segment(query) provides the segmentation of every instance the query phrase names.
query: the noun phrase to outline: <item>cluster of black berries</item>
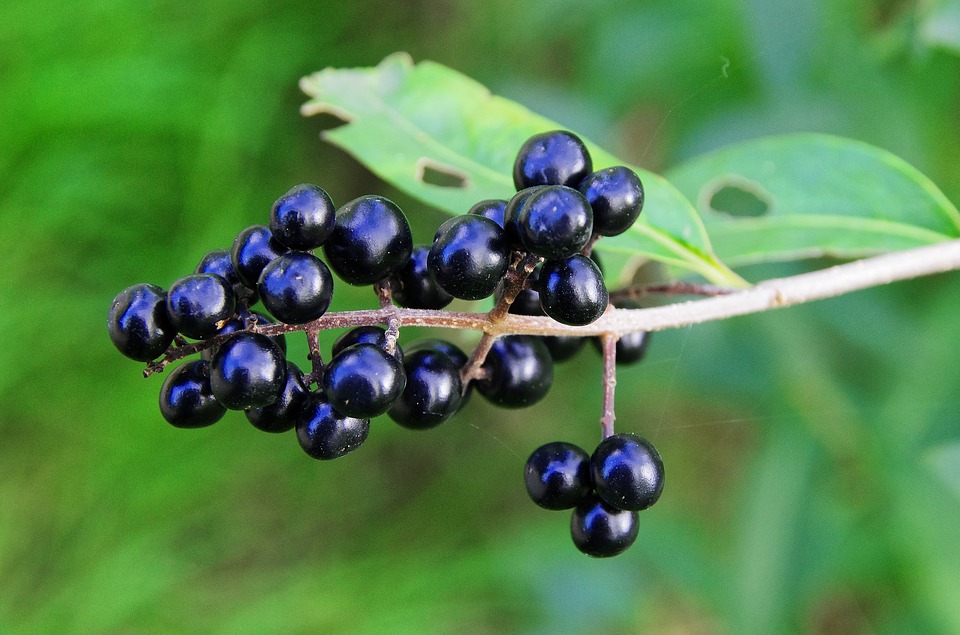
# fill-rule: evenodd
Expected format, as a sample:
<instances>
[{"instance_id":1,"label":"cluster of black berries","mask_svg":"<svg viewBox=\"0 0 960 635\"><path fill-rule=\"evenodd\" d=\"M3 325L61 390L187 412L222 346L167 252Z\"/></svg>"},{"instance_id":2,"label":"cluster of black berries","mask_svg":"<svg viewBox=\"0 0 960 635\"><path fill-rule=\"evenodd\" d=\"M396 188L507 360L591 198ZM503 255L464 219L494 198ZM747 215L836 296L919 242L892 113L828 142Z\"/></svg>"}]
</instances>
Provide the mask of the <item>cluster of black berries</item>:
<instances>
[{"instance_id":1,"label":"cluster of black berries","mask_svg":"<svg viewBox=\"0 0 960 635\"><path fill-rule=\"evenodd\" d=\"M495 312L546 315L567 325L586 325L598 319L608 307L609 297L598 262L589 255L596 239L625 232L643 210L643 188L636 174L624 166L595 171L584 143L572 133L556 131L534 136L523 145L515 162L514 177L518 192L511 200L488 200L441 224L431 244L414 245L407 218L394 203L380 196L361 196L336 209L324 189L308 184L296 186L273 203L269 226L256 225L240 231L231 249L208 252L192 274L176 281L167 289L140 283L120 292L109 309L108 328L113 343L126 357L147 362L150 372L195 351L201 358L183 363L171 372L160 390L160 412L174 427L193 428L215 424L228 409L243 410L253 426L274 434L294 429L303 450L316 459L334 459L359 447L367 437L371 418L386 414L401 426L414 429L432 428L451 418L465 403L473 387L494 404L510 408L528 407L543 398L553 383L553 362L568 359L584 344L584 338L511 335L494 340L487 353L472 358L450 342L434 339L412 343L404 353L396 341L398 327L360 326L343 334L333 345L331 360L323 366L316 345L316 324L332 303L335 276L351 285L374 285L382 302L412 309L442 309L455 299L474 300L495 296ZM287 358L283 330L311 332L311 372L305 373ZM617 363L631 363L642 358L648 341L645 333L618 340ZM613 555L609 547L598 546L597 523L582 519L584 539L576 544L591 555ZM605 499L600 478L581 480L581 486ZM259 301L270 316L251 309ZM312 253L321 247L326 263ZM291 327L270 327L274 320ZM579 498L570 505L587 505Z\"/></svg>"},{"instance_id":2,"label":"cluster of black berries","mask_svg":"<svg viewBox=\"0 0 960 635\"><path fill-rule=\"evenodd\" d=\"M616 434L604 439L591 456L574 444L562 442L547 443L533 452L526 463L525 480L528 493L536 504L551 511L572 509L571 532L574 543L581 552L594 557L606 557L618 555L632 545L638 534L638 512L652 506L661 496L664 478L664 469L660 455L648 441L634 434Z\"/></svg>"}]
</instances>

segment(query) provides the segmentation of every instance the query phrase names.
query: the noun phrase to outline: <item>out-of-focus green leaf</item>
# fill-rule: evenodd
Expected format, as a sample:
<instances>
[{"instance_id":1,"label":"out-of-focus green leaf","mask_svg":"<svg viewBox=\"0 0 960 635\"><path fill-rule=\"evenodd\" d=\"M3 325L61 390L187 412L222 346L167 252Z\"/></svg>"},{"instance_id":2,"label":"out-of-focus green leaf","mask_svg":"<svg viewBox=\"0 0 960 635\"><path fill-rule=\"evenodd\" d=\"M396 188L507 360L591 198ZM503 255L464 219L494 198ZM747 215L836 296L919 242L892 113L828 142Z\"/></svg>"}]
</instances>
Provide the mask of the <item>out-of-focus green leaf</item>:
<instances>
[{"instance_id":1,"label":"out-of-focus green leaf","mask_svg":"<svg viewBox=\"0 0 960 635\"><path fill-rule=\"evenodd\" d=\"M929 46L942 48L960 55L960 0L940 0L929 5L927 12L920 21L919 30L919 39Z\"/></svg>"},{"instance_id":2,"label":"out-of-focus green leaf","mask_svg":"<svg viewBox=\"0 0 960 635\"><path fill-rule=\"evenodd\" d=\"M492 95L484 86L448 67L427 61L415 65L407 54L393 54L373 68L323 70L302 79L301 88L311 99L301 108L304 115L330 113L348 123L325 133L324 138L350 152L380 177L413 196L450 213L460 215L481 199L510 198L515 192L511 171L518 148L533 134L563 127L509 100ZM662 177L635 167L645 186L645 212L629 232L603 241L604 249L645 256L698 273L717 283L739 285L743 282L715 257L702 223L690 203ZM587 141L596 169L623 163ZM441 179L452 185L437 185Z\"/></svg>"},{"instance_id":3,"label":"out-of-focus green leaf","mask_svg":"<svg viewBox=\"0 0 960 635\"><path fill-rule=\"evenodd\" d=\"M857 141L819 134L796 134L749 141L698 157L668 172L666 177L697 204L719 257L731 266L825 256L854 258L876 253L924 245L960 236L960 213L933 183L909 164L888 152Z\"/></svg>"}]
</instances>

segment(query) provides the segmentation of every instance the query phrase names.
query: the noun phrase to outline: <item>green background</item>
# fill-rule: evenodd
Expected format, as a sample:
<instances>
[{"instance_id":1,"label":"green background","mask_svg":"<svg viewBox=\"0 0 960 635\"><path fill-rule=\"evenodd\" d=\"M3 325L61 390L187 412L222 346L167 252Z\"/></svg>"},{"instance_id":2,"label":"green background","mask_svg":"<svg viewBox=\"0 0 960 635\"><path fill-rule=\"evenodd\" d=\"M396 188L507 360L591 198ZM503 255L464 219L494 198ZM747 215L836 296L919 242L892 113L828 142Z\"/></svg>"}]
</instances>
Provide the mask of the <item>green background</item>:
<instances>
[{"instance_id":1,"label":"green background","mask_svg":"<svg viewBox=\"0 0 960 635\"><path fill-rule=\"evenodd\" d=\"M417 241L427 241L444 216L398 194L317 135L332 119L299 117L298 77L327 66L371 66L396 49L448 65L587 135L626 160L657 172L726 143L783 132L812 131L847 135L894 151L930 176L956 204L960 199L960 15L959 3L688 0L602 3L435 0L428 2L6 2L0 6L0 325L0 633L634 633L960 633L960 407L957 319L960 275L948 274L796 308L658 334L646 362L619 373L618 426L650 437L664 456L668 477L663 499L642 516L638 543L619 559L586 559L570 543L567 513L543 511L529 502L522 486L522 462L541 443L564 439L592 449L598 439L600 362L591 349L561 367L548 399L527 411L497 411L476 397L459 417L432 432L410 433L382 417L362 450L331 464L308 459L291 435L264 435L234 412L206 430L173 430L155 407L162 378L141 379L141 365L119 356L105 334L105 309L120 289L143 280L166 287L247 225L266 222L271 202L296 182L318 182L340 203L367 192L393 197L410 216ZM753 280L827 265L825 261L740 269ZM335 308L373 307L372 292L339 285ZM291 358L305 355L304 343L291 337Z\"/></svg>"}]
</instances>

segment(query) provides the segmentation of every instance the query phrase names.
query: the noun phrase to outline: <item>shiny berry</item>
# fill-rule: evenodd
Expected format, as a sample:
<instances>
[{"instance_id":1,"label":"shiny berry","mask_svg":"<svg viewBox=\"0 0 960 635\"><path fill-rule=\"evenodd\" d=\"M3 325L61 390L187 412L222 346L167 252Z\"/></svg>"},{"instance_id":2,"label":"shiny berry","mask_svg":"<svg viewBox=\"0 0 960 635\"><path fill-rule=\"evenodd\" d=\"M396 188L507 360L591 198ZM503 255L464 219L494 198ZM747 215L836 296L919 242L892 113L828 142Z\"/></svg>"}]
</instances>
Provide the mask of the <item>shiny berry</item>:
<instances>
[{"instance_id":1,"label":"shiny berry","mask_svg":"<svg viewBox=\"0 0 960 635\"><path fill-rule=\"evenodd\" d=\"M270 219L270 228L275 239L292 249L309 250L319 247L325 242L333 230L335 213L335 208L328 194L320 187L310 184L302 184L293 187L273 204Z\"/></svg>"},{"instance_id":2,"label":"shiny berry","mask_svg":"<svg viewBox=\"0 0 960 635\"><path fill-rule=\"evenodd\" d=\"M267 406L247 409L245 415L252 425L260 430L271 433L281 433L292 429L296 424L299 418L300 412L309 394L303 382L304 375L300 368L293 363L288 361L284 386L275 402Z\"/></svg>"},{"instance_id":3,"label":"shiny berry","mask_svg":"<svg viewBox=\"0 0 960 635\"><path fill-rule=\"evenodd\" d=\"M272 315L282 322L289 324L304 324L320 317L325 313L333 297L334 281L329 269L320 259L309 253L300 251L292 251L273 260L264 268L257 285L262 303Z\"/></svg>"},{"instance_id":4,"label":"shiny berry","mask_svg":"<svg viewBox=\"0 0 960 635\"><path fill-rule=\"evenodd\" d=\"M337 210L333 232L323 247L327 259L335 273L346 282L353 285L373 284L387 277L406 263L410 256L413 246L411 230L405 216L397 205L383 197L368 195L350 201Z\"/></svg>"},{"instance_id":5,"label":"shiny berry","mask_svg":"<svg viewBox=\"0 0 960 635\"><path fill-rule=\"evenodd\" d=\"M589 258L579 254L562 259L545 261L542 267L538 283L541 305L546 314L561 323L575 326L589 324L597 320L607 308L609 296L601 273L594 262Z\"/></svg>"},{"instance_id":6,"label":"shiny berry","mask_svg":"<svg viewBox=\"0 0 960 635\"><path fill-rule=\"evenodd\" d=\"M208 426L220 420L226 412L226 408L215 399L210 386L210 370L208 362L201 360L193 360L180 365L167 376L161 388L159 402L161 414L171 425L180 428L196 428Z\"/></svg>"},{"instance_id":7,"label":"shiny berry","mask_svg":"<svg viewBox=\"0 0 960 635\"><path fill-rule=\"evenodd\" d=\"M530 406L542 399L551 388L553 377L553 364L549 352L543 342L535 337L523 335L509 335L496 340L489 352L482 367L487 371L487 376L475 383L478 391L491 402L501 407L518 408Z\"/></svg>"},{"instance_id":8,"label":"shiny berry","mask_svg":"<svg viewBox=\"0 0 960 635\"><path fill-rule=\"evenodd\" d=\"M503 229L493 221L482 216L466 215L447 219L438 230L428 256L428 265L439 285L453 297L469 300L479 300L492 294L503 277L510 263L510 250L505 238Z\"/></svg>"},{"instance_id":9,"label":"shiny berry","mask_svg":"<svg viewBox=\"0 0 960 635\"><path fill-rule=\"evenodd\" d=\"M403 366L406 376L406 385L400 397L388 412L390 418L403 427L415 429L426 429L435 427L447 420L457 412L462 400L462 386L458 365L444 353L434 350L419 350L408 355Z\"/></svg>"},{"instance_id":10,"label":"shiny berry","mask_svg":"<svg viewBox=\"0 0 960 635\"><path fill-rule=\"evenodd\" d=\"M594 214L594 232L606 236L613 236L623 233L634 223L642 211L644 200L644 192L642 184L636 173L624 166L618 166L592 172L579 185L579 189L591 206Z\"/></svg>"},{"instance_id":11,"label":"shiny berry","mask_svg":"<svg viewBox=\"0 0 960 635\"><path fill-rule=\"evenodd\" d=\"M584 450L574 444L562 442L554 442L543 445L531 454L525 465L525 481L527 492L536 504L546 509L560 510L573 508L585 499L591 491L589 464L590 457Z\"/></svg>"},{"instance_id":12,"label":"shiny berry","mask_svg":"<svg viewBox=\"0 0 960 635\"><path fill-rule=\"evenodd\" d=\"M508 202L504 211L504 218L502 226L504 229L505 236L510 246L515 249L522 249L523 246L519 224L519 216L524 205L531 195L544 186L534 186L518 191Z\"/></svg>"},{"instance_id":13,"label":"shiny berry","mask_svg":"<svg viewBox=\"0 0 960 635\"><path fill-rule=\"evenodd\" d=\"M195 274L207 273L219 275L225 279L231 286L237 299L238 303L242 302L249 306L257 302L258 298L255 288L248 287L241 282L234 268L230 251L224 250L214 250L206 253L194 270Z\"/></svg>"},{"instance_id":14,"label":"shiny berry","mask_svg":"<svg viewBox=\"0 0 960 635\"><path fill-rule=\"evenodd\" d=\"M641 331L622 335L616 342L616 365L627 365L639 362L645 357L650 341L651 333ZM598 351L602 352L602 341L598 338L593 338L593 342Z\"/></svg>"},{"instance_id":15,"label":"shiny berry","mask_svg":"<svg viewBox=\"0 0 960 635\"><path fill-rule=\"evenodd\" d=\"M344 333L337 338L331 348L331 356L335 357L343 350L357 343L368 343L373 344L386 351L386 331L382 327L372 326L362 326L354 328ZM399 344L395 343L394 354L398 361L402 364L404 360L404 354Z\"/></svg>"},{"instance_id":16,"label":"shiny berry","mask_svg":"<svg viewBox=\"0 0 960 635\"><path fill-rule=\"evenodd\" d=\"M619 509L638 511L645 509L656 503L661 494L664 480L664 467L659 453L647 440L634 434L624 434L612 435L601 442L591 457L591 473L597 495L610 505Z\"/></svg>"},{"instance_id":17,"label":"shiny berry","mask_svg":"<svg viewBox=\"0 0 960 635\"><path fill-rule=\"evenodd\" d=\"M638 512L617 509L610 506L595 496L591 495L573 510L571 521L571 533L574 544L583 553L592 557L611 557L621 554L634 543L638 534Z\"/></svg>"},{"instance_id":18,"label":"shiny berry","mask_svg":"<svg viewBox=\"0 0 960 635\"><path fill-rule=\"evenodd\" d=\"M353 418L340 413L321 395L312 393L303 408L296 427L297 438L304 451L313 458L320 460L331 460L346 455L361 446L368 436L370 424L369 419Z\"/></svg>"},{"instance_id":19,"label":"shiny berry","mask_svg":"<svg viewBox=\"0 0 960 635\"><path fill-rule=\"evenodd\" d=\"M224 321L230 318L235 313L236 299L231 285L221 276L213 274L194 274L177 280L167 292L167 309L170 320L179 332L188 337L196 339L206 338L216 333Z\"/></svg>"},{"instance_id":20,"label":"shiny berry","mask_svg":"<svg viewBox=\"0 0 960 635\"><path fill-rule=\"evenodd\" d=\"M504 227L504 218L507 201L502 199L487 199L477 203L470 208L467 213L473 215L480 215L492 220L502 227Z\"/></svg>"},{"instance_id":21,"label":"shiny berry","mask_svg":"<svg viewBox=\"0 0 960 635\"><path fill-rule=\"evenodd\" d=\"M276 401L284 387L286 376L286 362L282 353L275 343L264 335L246 332L236 334L220 346L211 361L211 388L218 401L228 408L238 410L268 406Z\"/></svg>"},{"instance_id":22,"label":"shiny berry","mask_svg":"<svg viewBox=\"0 0 960 635\"><path fill-rule=\"evenodd\" d=\"M582 140L571 132L559 130L534 135L525 142L519 152L514 165L513 178L517 190L537 185L564 185L575 189L592 170L592 163L589 153Z\"/></svg>"},{"instance_id":23,"label":"shiny berry","mask_svg":"<svg viewBox=\"0 0 960 635\"><path fill-rule=\"evenodd\" d=\"M240 232L234 241L231 253L231 257L234 268L238 277L243 284L251 288L256 288L260 276L264 268L275 258L289 251L288 247L273 238L272 233L265 225L253 225Z\"/></svg>"},{"instance_id":24,"label":"shiny berry","mask_svg":"<svg viewBox=\"0 0 960 635\"><path fill-rule=\"evenodd\" d=\"M561 362L569 360L584 346L586 338L577 336L539 336L547 347L554 362ZM533 289L524 289L519 293L510 307L509 312L514 314L523 315L539 316L544 315L538 292ZM528 279L535 287L539 276L539 269L535 269Z\"/></svg>"},{"instance_id":25,"label":"shiny berry","mask_svg":"<svg viewBox=\"0 0 960 635\"><path fill-rule=\"evenodd\" d=\"M520 209L517 219L521 242L530 253L549 259L563 258L579 252L584 248L591 238L593 229L593 213L587 201L579 191L565 186L546 186L532 193Z\"/></svg>"},{"instance_id":26,"label":"shiny berry","mask_svg":"<svg viewBox=\"0 0 960 635\"><path fill-rule=\"evenodd\" d=\"M402 307L420 309L441 309L447 306L453 299L437 282L429 268L427 263L430 246L422 245L416 245L413 249L410 257L406 264L394 273L391 279L391 286L395 302Z\"/></svg>"},{"instance_id":27,"label":"shiny berry","mask_svg":"<svg viewBox=\"0 0 960 635\"><path fill-rule=\"evenodd\" d=\"M423 350L432 350L440 352L444 354L454 362L458 369L466 365L468 358L467 354L457 346L445 340L428 338L428 339L419 340L407 347L407 353L411 353Z\"/></svg>"},{"instance_id":28,"label":"shiny berry","mask_svg":"<svg viewBox=\"0 0 960 635\"><path fill-rule=\"evenodd\" d=\"M351 417L367 419L386 413L402 394L406 381L403 367L397 359L376 345L360 342L345 349L332 359L325 369L322 384L328 400L338 412Z\"/></svg>"},{"instance_id":29,"label":"shiny berry","mask_svg":"<svg viewBox=\"0 0 960 635\"><path fill-rule=\"evenodd\" d=\"M150 361L162 355L176 336L176 330L169 318L166 308L166 294L162 288L151 284L142 283L131 286L120 292L114 299L108 312L107 322L108 332L112 342L123 355L138 361Z\"/></svg>"}]
</instances>

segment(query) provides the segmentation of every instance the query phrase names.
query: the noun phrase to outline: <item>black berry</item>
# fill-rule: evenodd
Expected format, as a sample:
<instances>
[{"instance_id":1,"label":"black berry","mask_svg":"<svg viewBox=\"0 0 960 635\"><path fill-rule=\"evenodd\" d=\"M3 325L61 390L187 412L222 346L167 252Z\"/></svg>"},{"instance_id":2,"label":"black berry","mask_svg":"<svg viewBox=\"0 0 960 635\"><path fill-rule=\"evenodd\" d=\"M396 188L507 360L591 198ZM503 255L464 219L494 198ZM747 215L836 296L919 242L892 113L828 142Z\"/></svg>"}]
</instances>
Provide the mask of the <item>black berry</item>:
<instances>
[{"instance_id":1,"label":"black berry","mask_svg":"<svg viewBox=\"0 0 960 635\"><path fill-rule=\"evenodd\" d=\"M345 455L360 447L369 434L370 420L346 416L336 411L332 405L319 394L312 394L304 406L296 427L297 438L304 451L313 458L321 460L331 460Z\"/></svg>"},{"instance_id":2,"label":"black berry","mask_svg":"<svg viewBox=\"0 0 960 635\"><path fill-rule=\"evenodd\" d=\"M541 336L540 338L549 350L552 360L559 363L571 359L584 346L586 338L575 336ZM535 289L523 289L516 297L509 309L510 313L521 315L539 316L544 314L540 301L539 294ZM531 273L528 279L535 287L539 276L539 268Z\"/></svg>"},{"instance_id":3,"label":"black berry","mask_svg":"<svg viewBox=\"0 0 960 635\"><path fill-rule=\"evenodd\" d=\"M598 446L591 458L591 473L597 495L610 505L619 509L638 511L645 509L656 503L661 494L664 480L664 467L659 453L647 440L634 434L617 434L604 439Z\"/></svg>"},{"instance_id":4,"label":"black berry","mask_svg":"<svg viewBox=\"0 0 960 635\"><path fill-rule=\"evenodd\" d=\"M519 225L519 216L524 205L531 195L544 186L534 186L518 191L508 202L505 208L504 213L503 227L506 239L511 247L517 249L522 249L523 245L521 237L521 231Z\"/></svg>"},{"instance_id":5,"label":"black berry","mask_svg":"<svg viewBox=\"0 0 960 635\"><path fill-rule=\"evenodd\" d=\"M425 349L408 354L404 364L404 369L406 376L406 385L400 397L388 412L390 418L402 426L414 429L425 429L432 428L442 423L455 414L461 404L462 394L462 384L460 379L459 366L445 354L440 351Z\"/></svg>"},{"instance_id":6,"label":"black berry","mask_svg":"<svg viewBox=\"0 0 960 635\"><path fill-rule=\"evenodd\" d=\"M487 371L487 377L475 382L478 391L491 402L502 407L520 408L532 405L544 397L551 387L553 378L553 364L549 352L543 342L533 336L519 335L511 335L500 338L496 341L489 352L482 367Z\"/></svg>"},{"instance_id":7,"label":"black berry","mask_svg":"<svg viewBox=\"0 0 960 635\"><path fill-rule=\"evenodd\" d=\"M333 230L335 213L335 208L328 194L319 186L308 184L302 184L293 187L273 204L270 219L270 228L275 239L292 249L309 250L322 246Z\"/></svg>"},{"instance_id":8,"label":"black berry","mask_svg":"<svg viewBox=\"0 0 960 635\"><path fill-rule=\"evenodd\" d=\"M119 293L114 299L108 312L107 322L108 332L112 342L123 355L138 361L150 361L162 355L176 336L176 330L169 318L166 308L166 294L162 288L151 284L141 283L127 288Z\"/></svg>"},{"instance_id":9,"label":"black berry","mask_svg":"<svg viewBox=\"0 0 960 635\"><path fill-rule=\"evenodd\" d=\"M302 408L309 394L303 382L303 372L293 363L288 361L284 386L275 402L267 406L247 409L245 413L248 420L255 427L260 430L271 433L281 433L292 429L297 423Z\"/></svg>"},{"instance_id":10,"label":"black berry","mask_svg":"<svg viewBox=\"0 0 960 635\"><path fill-rule=\"evenodd\" d=\"M335 357L343 350L357 343L366 343L373 344L386 351L386 333L385 329L375 326L361 326L352 329L344 333L337 338L331 348L331 356ZM404 360L404 354L399 344L395 343L394 354L398 361L402 364Z\"/></svg>"},{"instance_id":11,"label":"black berry","mask_svg":"<svg viewBox=\"0 0 960 635\"><path fill-rule=\"evenodd\" d=\"M517 190L537 185L564 185L575 189L592 170L592 162L588 151L581 139L571 132L559 130L535 135L527 140L520 149L514 165L513 178Z\"/></svg>"},{"instance_id":12,"label":"black berry","mask_svg":"<svg viewBox=\"0 0 960 635\"><path fill-rule=\"evenodd\" d=\"M329 401L339 413L352 417L367 419L383 414L395 403L402 393L406 382L403 367L397 359L376 345L360 342L345 349L332 359L325 369L323 379L323 388Z\"/></svg>"},{"instance_id":13,"label":"black berry","mask_svg":"<svg viewBox=\"0 0 960 635\"><path fill-rule=\"evenodd\" d=\"M611 557L621 554L635 542L638 532L638 512L617 509L610 506L595 496L591 495L573 510L571 521L571 533L574 544L583 553L592 557Z\"/></svg>"},{"instance_id":14,"label":"black berry","mask_svg":"<svg viewBox=\"0 0 960 635\"><path fill-rule=\"evenodd\" d=\"M650 341L651 333L641 331L622 335L616 342L616 365L627 365L639 362L645 357ZM598 338L593 338L594 345L598 351L602 352L602 341Z\"/></svg>"},{"instance_id":15,"label":"black berry","mask_svg":"<svg viewBox=\"0 0 960 635\"><path fill-rule=\"evenodd\" d=\"M637 174L625 166L616 166L591 173L579 184L579 189L593 209L594 219L594 232L606 236L613 236L623 233L634 223L642 211L644 200L644 192L642 184Z\"/></svg>"},{"instance_id":16,"label":"black berry","mask_svg":"<svg viewBox=\"0 0 960 635\"><path fill-rule=\"evenodd\" d=\"M231 254L228 250L214 250L207 253L198 264L194 271L195 274L206 273L220 275L231 285L238 302L242 302L249 306L257 302L258 298L255 288L247 287L239 278L233 265Z\"/></svg>"},{"instance_id":17,"label":"black berry","mask_svg":"<svg viewBox=\"0 0 960 635\"><path fill-rule=\"evenodd\" d=\"M284 386L286 375L286 363L283 355L275 343L264 335L246 332L236 334L220 346L211 361L211 388L218 401L228 408L238 410L268 406L277 400Z\"/></svg>"},{"instance_id":18,"label":"black berry","mask_svg":"<svg viewBox=\"0 0 960 635\"><path fill-rule=\"evenodd\" d=\"M455 297L468 300L479 300L492 294L503 277L510 263L510 250L501 227L489 219L479 215L465 215L452 218L444 222L438 230L428 256L428 265L437 282L446 292Z\"/></svg>"},{"instance_id":19,"label":"black berry","mask_svg":"<svg viewBox=\"0 0 960 635\"><path fill-rule=\"evenodd\" d=\"M391 279L393 295L393 299L402 307L421 309L441 309L448 305L454 299L437 282L428 266L428 257L431 246L419 245L414 247L410 257L406 264L394 273Z\"/></svg>"},{"instance_id":20,"label":"black berry","mask_svg":"<svg viewBox=\"0 0 960 635\"><path fill-rule=\"evenodd\" d=\"M234 241L231 253L231 257L234 268L238 277L243 284L251 288L256 288L260 275L267 264L277 257L287 252L289 248L273 238L272 233L265 225L253 225L240 232Z\"/></svg>"},{"instance_id":21,"label":"black berry","mask_svg":"<svg viewBox=\"0 0 960 635\"><path fill-rule=\"evenodd\" d=\"M289 324L302 324L315 320L324 314L329 306L333 296L334 280L327 267L320 259L309 253L298 251L292 251L271 261L263 270L257 286L262 302L271 314L282 322Z\"/></svg>"},{"instance_id":22,"label":"black berry","mask_svg":"<svg viewBox=\"0 0 960 635\"><path fill-rule=\"evenodd\" d=\"M178 331L188 337L196 339L206 338L216 333L224 321L230 318L235 313L236 299L231 285L221 276L213 274L194 274L177 280L167 292L167 310L171 321Z\"/></svg>"},{"instance_id":23,"label":"black berry","mask_svg":"<svg viewBox=\"0 0 960 635\"><path fill-rule=\"evenodd\" d=\"M366 285L382 280L405 264L409 258L413 247L411 230L404 214L394 203L380 196L363 196L347 203L338 210L333 231L323 248L331 267L340 278L351 285Z\"/></svg>"},{"instance_id":24,"label":"black berry","mask_svg":"<svg viewBox=\"0 0 960 635\"><path fill-rule=\"evenodd\" d=\"M585 499L591 491L589 463L590 457L584 450L573 444L562 442L554 442L543 445L531 454L525 465L525 481L527 492L536 504L546 509L560 510L573 508Z\"/></svg>"},{"instance_id":25,"label":"black berry","mask_svg":"<svg viewBox=\"0 0 960 635\"><path fill-rule=\"evenodd\" d=\"M571 325L584 325L592 323L602 315L606 309L609 297L602 275L596 265L591 259L580 254L576 254L567 258L545 261L542 267L538 283L541 305L546 314L561 323Z\"/></svg>"},{"instance_id":26,"label":"black berry","mask_svg":"<svg viewBox=\"0 0 960 635\"><path fill-rule=\"evenodd\" d=\"M529 252L542 257L552 259L567 257L581 251L590 240L593 230L593 213L587 201L579 191L565 186L545 186L532 193L520 209L517 220L521 241Z\"/></svg>"},{"instance_id":27,"label":"black berry","mask_svg":"<svg viewBox=\"0 0 960 635\"><path fill-rule=\"evenodd\" d=\"M179 428L196 428L208 426L220 420L226 412L226 408L215 399L211 390L209 363L203 360L194 360L182 364L171 372L162 385L159 398L159 405L162 416L172 425Z\"/></svg>"},{"instance_id":28,"label":"black berry","mask_svg":"<svg viewBox=\"0 0 960 635\"><path fill-rule=\"evenodd\" d=\"M507 201L502 199L488 199L479 202L474 205L468 210L468 214L483 216L495 222L502 227L504 227L504 220Z\"/></svg>"}]
</instances>

